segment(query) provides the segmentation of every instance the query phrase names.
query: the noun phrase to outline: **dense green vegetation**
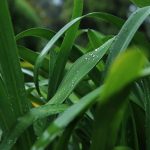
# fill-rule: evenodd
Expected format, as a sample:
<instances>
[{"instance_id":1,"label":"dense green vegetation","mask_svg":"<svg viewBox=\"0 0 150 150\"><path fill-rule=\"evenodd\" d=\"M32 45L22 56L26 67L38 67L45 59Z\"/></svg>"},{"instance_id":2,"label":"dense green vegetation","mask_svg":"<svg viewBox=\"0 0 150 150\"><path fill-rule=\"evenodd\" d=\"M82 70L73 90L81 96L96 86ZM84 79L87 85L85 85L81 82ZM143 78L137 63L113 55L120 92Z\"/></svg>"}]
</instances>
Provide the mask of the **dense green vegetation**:
<instances>
[{"instance_id":1,"label":"dense green vegetation","mask_svg":"<svg viewBox=\"0 0 150 150\"><path fill-rule=\"evenodd\" d=\"M74 6L71 21L56 33L50 29L40 28L31 28L20 33L15 36L8 7L8 1L4 0L0 2L0 100L0 150L30 150L41 150L45 149L60 150L150 150L150 78L149 53L150 44L144 33L138 30L143 23L150 14L150 4L149 0L132 0L133 3L139 7L130 17L126 20L105 12L95 12L87 14L83 14L84 4L84 0L74 0ZM80 29L80 21L85 19L83 18L95 19L98 23L107 22L118 29L118 33L115 35L111 34L105 35L98 31L93 29ZM41 39L47 42L39 53L32 50L22 45L19 41L29 37ZM86 38L87 43L82 43L82 38ZM34 13L31 17L35 18Z\"/></svg>"}]
</instances>

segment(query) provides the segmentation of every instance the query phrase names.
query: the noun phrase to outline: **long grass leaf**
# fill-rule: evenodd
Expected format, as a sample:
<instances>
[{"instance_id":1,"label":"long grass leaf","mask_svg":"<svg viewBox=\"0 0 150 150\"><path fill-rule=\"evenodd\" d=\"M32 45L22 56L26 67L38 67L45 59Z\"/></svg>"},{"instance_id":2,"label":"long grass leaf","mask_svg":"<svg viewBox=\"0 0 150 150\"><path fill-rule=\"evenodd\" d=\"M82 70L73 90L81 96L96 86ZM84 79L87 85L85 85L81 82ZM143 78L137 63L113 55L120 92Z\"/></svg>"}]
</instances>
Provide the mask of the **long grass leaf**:
<instances>
[{"instance_id":1,"label":"long grass leaf","mask_svg":"<svg viewBox=\"0 0 150 150\"><path fill-rule=\"evenodd\" d=\"M54 58L50 56L51 60L50 59L50 65L49 65L51 68L50 69L54 68L51 74L49 74L49 79L48 90L48 94L47 98L50 99L53 95L55 92L57 88L59 83L60 83L61 75L64 71L65 66L68 59L68 57L73 46L79 26L79 21L78 23L71 27L67 32L65 36L59 52L58 57L55 64L54 63L54 67L52 67L51 66L51 61ZM74 0L74 7L73 11L72 20L78 17L82 16L83 8L83 0ZM79 4L80 2L80 6Z\"/></svg>"},{"instance_id":2,"label":"long grass leaf","mask_svg":"<svg viewBox=\"0 0 150 150\"><path fill-rule=\"evenodd\" d=\"M8 96L10 96L9 100L15 112L17 117L21 112L22 115L25 110L23 111L21 107L27 103L25 99L25 92L23 84L23 76L22 76L20 67L19 58L17 52L16 44L14 40L13 32L9 16L6 1L2 1L4 2L1 2L1 6L3 6L1 10L0 20L2 21L0 28L0 32L4 34L0 34L0 58L1 74L4 81L6 87L7 87L6 91L8 92ZM16 79L17 77L17 81Z\"/></svg>"},{"instance_id":3,"label":"long grass leaf","mask_svg":"<svg viewBox=\"0 0 150 150\"><path fill-rule=\"evenodd\" d=\"M58 90L54 96L54 97L48 102L52 104L55 103L62 103L69 95L80 81L85 75L89 73L89 72L100 60L105 54L106 53L108 49L111 45L114 39L112 37L112 39L103 44L103 45L94 51L88 53L79 58L73 65L66 75L65 76L60 85L58 89Z\"/></svg>"},{"instance_id":4,"label":"long grass leaf","mask_svg":"<svg viewBox=\"0 0 150 150\"><path fill-rule=\"evenodd\" d=\"M23 116L19 118L18 118L17 122L13 128L14 129L12 129L8 132L6 137L4 138L0 144L0 149L10 150L20 136L29 126L33 124L33 122L37 121L39 119L45 118L45 117L59 113L64 111L65 109L66 111L67 105L61 104L63 105L45 105L35 108L31 109L28 113Z\"/></svg>"},{"instance_id":5,"label":"long grass leaf","mask_svg":"<svg viewBox=\"0 0 150 150\"><path fill-rule=\"evenodd\" d=\"M53 141L60 132L70 123L79 115L83 114L84 112L96 102L96 99L98 95L106 95L106 89L105 89L107 86L107 81L105 85L95 90L84 97L76 104L67 109L64 113L53 122L37 141L33 147L32 146L32 150L39 149L44 149L49 143ZM120 86L121 89L120 90L128 83L130 83L127 81L135 80L138 76L138 74L141 68L141 66L139 67L138 65L137 69L136 75L133 73L135 75L133 79L133 76L131 76L131 80L125 80L128 82L123 82L124 86ZM129 56L129 58L134 58L131 56L133 56L141 60L140 63L141 65L144 60L144 58L138 53L139 54L135 53L131 53L127 56ZM109 96L111 96L114 94L115 94L116 91L114 91L114 93L111 93L111 91ZM100 98L100 100L103 104L104 101L105 100ZM126 59L122 59L124 60L122 62L125 63L126 61ZM127 58L126 57L125 55L124 58ZM120 61L122 60L120 57ZM121 62L120 64L122 66ZM119 68L118 66L117 69ZM108 81L110 82L109 79ZM135 54L135 56L133 55ZM103 97L104 99L104 96Z\"/></svg>"},{"instance_id":6,"label":"long grass leaf","mask_svg":"<svg viewBox=\"0 0 150 150\"><path fill-rule=\"evenodd\" d=\"M7 0L0 1L0 7L1 5L0 14L0 22L1 20L0 27L0 69L3 81L4 81L5 88L5 92L8 94L6 96L7 100L7 104L5 101L2 106L1 104L0 107L5 107L1 109L7 108L4 112L1 112L1 116L3 116L7 121L7 127L10 129L14 124L19 116L23 115L25 113L29 110L29 103L27 99L26 100L25 86L24 88L23 73L22 75L19 59L17 48L14 37L11 20L10 17L8 10L7 2ZM30 145L27 140L27 136L24 136L23 140L23 144L25 141L27 147ZM4 131L3 130L4 136L6 131ZM24 149L24 147L21 148Z\"/></svg>"},{"instance_id":7,"label":"long grass leaf","mask_svg":"<svg viewBox=\"0 0 150 150\"><path fill-rule=\"evenodd\" d=\"M102 18L104 20L110 21L116 25L120 26L122 25L122 21L120 20L118 20L118 18L112 15L109 15L105 13L91 13L84 16L80 17L79 17L73 20L67 24L58 32L57 33L47 44L42 51L37 59L35 66L34 73L35 76L34 77L36 87L39 94L40 94L40 91L38 83L38 74L39 68L40 68L44 58L48 53L53 46L62 35L70 28L75 24L82 19L86 17L91 17Z\"/></svg>"},{"instance_id":8,"label":"long grass leaf","mask_svg":"<svg viewBox=\"0 0 150 150\"><path fill-rule=\"evenodd\" d=\"M61 131L78 116L82 114L91 106L96 102L96 99L99 95L101 93L102 87L100 87L88 94L84 97L76 104L70 107L59 117L50 125L46 131L44 131L44 132L40 138L35 144L32 148L32 150L39 149L43 150L55 137L56 139L56 137L60 132Z\"/></svg>"},{"instance_id":9,"label":"long grass leaf","mask_svg":"<svg viewBox=\"0 0 150 150\"><path fill-rule=\"evenodd\" d=\"M146 6L148 7L144 7L139 9L132 14L123 26L116 38L115 41L110 49L109 57L108 58L107 63L107 67L109 66L119 53L124 52L127 48L136 32L140 26L149 15L150 13L150 6Z\"/></svg>"}]
</instances>

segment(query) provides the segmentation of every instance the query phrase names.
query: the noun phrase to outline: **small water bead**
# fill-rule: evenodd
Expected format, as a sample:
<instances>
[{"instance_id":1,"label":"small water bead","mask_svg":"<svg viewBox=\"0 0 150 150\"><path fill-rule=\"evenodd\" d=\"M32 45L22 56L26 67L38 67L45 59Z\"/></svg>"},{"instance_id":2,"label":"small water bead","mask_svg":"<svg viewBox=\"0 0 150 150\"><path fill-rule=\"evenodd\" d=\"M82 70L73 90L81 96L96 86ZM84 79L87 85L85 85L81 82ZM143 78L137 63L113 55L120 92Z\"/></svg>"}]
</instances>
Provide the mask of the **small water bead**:
<instances>
[{"instance_id":1,"label":"small water bead","mask_svg":"<svg viewBox=\"0 0 150 150\"><path fill-rule=\"evenodd\" d=\"M96 51L94 52L97 52L99 48L98 48L94 50Z\"/></svg>"},{"instance_id":2,"label":"small water bead","mask_svg":"<svg viewBox=\"0 0 150 150\"><path fill-rule=\"evenodd\" d=\"M45 140L49 138L49 134L46 130L46 132L44 132L43 137L44 141Z\"/></svg>"},{"instance_id":3,"label":"small water bead","mask_svg":"<svg viewBox=\"0 0 150 150\"><path fill-rule=\"evenodd\" d=\"M37 149L34 145L31 150L37 150Z\"/></svg>"},{"instance_id":4,"label":"small water bead","mask_svg":"<svg viewBox=\"0 0 150 150\"><path fill-rule=\"evenodd\" d=\"M86 58L85 56L85 60L88 60L87 56Z\"/></svg>"}]
</instances>

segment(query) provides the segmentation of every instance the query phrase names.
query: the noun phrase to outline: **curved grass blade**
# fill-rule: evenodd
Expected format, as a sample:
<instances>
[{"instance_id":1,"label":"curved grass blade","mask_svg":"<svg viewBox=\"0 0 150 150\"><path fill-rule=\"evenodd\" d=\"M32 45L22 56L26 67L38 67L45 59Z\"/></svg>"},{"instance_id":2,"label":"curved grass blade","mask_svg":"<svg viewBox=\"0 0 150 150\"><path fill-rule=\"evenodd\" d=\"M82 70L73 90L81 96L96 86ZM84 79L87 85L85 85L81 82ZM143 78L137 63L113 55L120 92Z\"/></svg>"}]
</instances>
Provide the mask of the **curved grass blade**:
<instances>
[{"instance_id":1,"label":"curved grass blade","mask_svg":"<svg viewBox=\"0 0 150 150\"><path fill-rule=\"evenodd\" d=\"M76 86L85 75L89 73L92 68L96 65L105 54L111 45L114 39L113 37L112 39L111 39L105 43L100 47L94 51L86 54L81 57L76 61L68 72L65 76L60 85L58 89L58 90L54 96L48 103L55 104L59 103L63 103L63 102L69 95L74 89Z\"/></svg>"},{"instance_id":2,"label":"curved grass blade","mask_svg":"<svg viewBox=\"0 0 150 150\"><path fill-rule=\"evenodd\" d=\"M54 139L55 139L58 134L74 120L77 116L81 115L90 107L96 102L96 98L98 97L102 90L102 87L100 87L88 94L84 97L77 103L70 107L59 117L50 125L46 131L44 131L44 132L40 138L35 144L32 148L32 150L37 150L41 149L42 150Z\"/></svg>"},{"instance_id":3,"label":"curved grass blade","mask_svg":"<svg viewBox=\"0 0 150 150\"><path fill-rule=\"evenodd\" d=\"M68 106L64 104L58 105L52 105L48 104L50 105L45 105L31 109L27 114L19 118L18 118L17 122L13 128L13 129L10 130L5 137L1 142L0 145L0 149L10 150L16 142L19 137L25 130L26 129L37 120L40 119L44 118L48 116L56 114L62 112L67 109Z\"/></svg>"},{"instance_id":4,"label":"curved grass blade","mask_svg":"<svg viewBox=\"0 0 150 150\"><path fill-rule=\"evenodd\" d=\"M121 26L122 24L122 20L117 18L117 17L114 16L109 14L109 15L105 13L90 13L81 17L79 17L71 21L67 24L59 31L57 33L47 44L42 51L38 57L36 61L34 72L34 77L36 88L39 94L40 94L40 91L38 83L38 74L39 68L40 68L44 58L48 53L53 46L62 35L75 24L82 19L86 17L92 17L101 18L106 21L109 21L116 25Z\"/></svg>"},{"instance_id":5,"label":"curved grass blade","mask_svg":"<svg viewBox=\"0 0 150 150\"><path fill-rule=\"evenodd\" d=\"M106 87L109 85L105 85L101 87L100 87L88 94L84 97L77 103L70 107L59 117L45 130L41 137L40 137L32 148L32 150L43 150L48 144L54 140L59 133L73 121L76 117L80 115L80 116L85 112L86 112L88 108L92 106L96 101L99 95L107 95L106 94ZM140 63L143 62L143 57L138 53L131 53L130 51L129 57L129 58L133 56L139 60L140 60ZM136 71L134 78L133 78L132 74L131 77L132 81L134 80L136 79L138 74L141 68L141 66L139 67L138 65L137 73ZM131 81L130 79L126 80L127 82L123 82L124 85L118 87L123 88L129 83L128 81ZM113 91L114 93L109 92L110 95L108 96L110 97L118 91L117 87L115 91ZM103 99L101 99L101 96L100 97L99 101L103 103L107 101ZM124 58L122 62L126 63L126 56L124 56ZM117 69L121 68L122 66L121 62L120 65L117 66ZM117 75L115 71L113 76L114 78L116 74ZM108 90L112 90L111 88ZM122 60L121 57L120 60ZM109 79L108 81L110 82ZM107 81L106 83L108 84ZM104 96L102 97L105 98ZM135 56L133 55L135 54ZM132 66L133 68L133 65ZM118 74L118 71L117 72Z\"/></svg>"},{"instance_id":6,"label":"curved grass blade","mask_svg":"<svg viewBox=\"0 0 150 150\"><path fill-rule=\"evenodd\" d=\"M60 48L60 50L58 56L54 65L54 67L51 67L51 60L53 61L51 55L50 56L50 61L49 70L52 70L52 73L48 75L50 76L49 77L48 92L47 99L50 99L54 94L56 90L57 89L62 77L61 76L61 75L64 71L65 66L68 59L68 57L73 46L74 42L75 41L79 26L79 21L78 23L71 27L67 32L65 36L62 44ZM76 18L81 16L83 12L83 0L74 0L74 8L72 18L72 20Z\"/></svg>"},{"instance_id":7,"label":"curved grass blade","mask_svg":"<svg viewBox=\"0 0 150 150\"><path fill-rule=\"evenodd\" d=\"M22 59L27 61L33 65L34 65L36 60L39 55L39 53L37 53L23 46L20 46L19 44L18 48L19 54ZM48 66L49 62L48 58L44 58L43 63L41 67L44 71L48 72L49 70L49 64Z\"/></svg>"},{"instance_id":8,"label":"curved grass blade","mask_svg":"<svg viewBox=\"0 0 150 150\"><path fill-rule=\"evenodd\" d=\"M14 1L16 9L15 7L15 9L19 10L19 12L23 13L29 20L37 24L40 24L41 21L40 18L36 13L35 9L33 9L31 5L25 0L19 1L21 0L16 0Z\"/></svg>"},{"instance_id":9,"label":"curved grass blade","mask_svg":"<svg viewBox=\"0 0 150 150\"><path fill-rule=\"evenodd\" d=\"M31 28L29 29L24 31L16 35L16 40L18 41L20 39L31 36L34 37L35 37L42 38L40 37L47 39L47 40L52 38L55 34L55 32L51 30L44 28Z\"/></svg>"},{"instance_id":10,"label":"curved grass blade","mask_svg":"<svg viewBox=\"0 0 150 150\"><path fill-rule=\"evenodd\" d=\"M133 37L140 26L149 15L150 13L150 6L142 8L141 8L134 12L129 18L123 26L122 28L116 37L115 41L110 49L110 51L107 62L107 69L108 67L116 57L119 53L124 52L127 48Z\"/></svg>"}]
</instances>

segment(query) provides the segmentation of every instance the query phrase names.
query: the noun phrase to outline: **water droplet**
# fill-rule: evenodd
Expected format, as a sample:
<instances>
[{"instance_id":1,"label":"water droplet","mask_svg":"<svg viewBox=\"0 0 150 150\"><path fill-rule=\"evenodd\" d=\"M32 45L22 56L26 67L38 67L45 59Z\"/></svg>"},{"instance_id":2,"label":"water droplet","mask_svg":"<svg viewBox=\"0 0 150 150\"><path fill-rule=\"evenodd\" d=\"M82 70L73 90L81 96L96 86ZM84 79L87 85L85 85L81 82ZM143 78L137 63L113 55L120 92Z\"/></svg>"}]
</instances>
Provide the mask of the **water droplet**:
<instances>
[{"instance_id":1,"label":"water droplet","mask_svg":"<svg viewBox=\"0 0 150 150\"><path fill-rule=\"evenodd\" d=\"M43 137L44 140L49 138L49 134L46 130L46 132L44 132Z\"/></svg>"},{"instance_id":2,"label":"water droplet","mask_svg":"<svg viewBox=\"0 0 150 150\"><path fill-rule=\"evenodd\" d=\"M34 145L31 150L37 150L37 149Z\"/></svg>"}]
</instances>

